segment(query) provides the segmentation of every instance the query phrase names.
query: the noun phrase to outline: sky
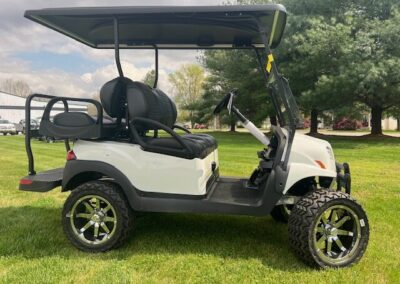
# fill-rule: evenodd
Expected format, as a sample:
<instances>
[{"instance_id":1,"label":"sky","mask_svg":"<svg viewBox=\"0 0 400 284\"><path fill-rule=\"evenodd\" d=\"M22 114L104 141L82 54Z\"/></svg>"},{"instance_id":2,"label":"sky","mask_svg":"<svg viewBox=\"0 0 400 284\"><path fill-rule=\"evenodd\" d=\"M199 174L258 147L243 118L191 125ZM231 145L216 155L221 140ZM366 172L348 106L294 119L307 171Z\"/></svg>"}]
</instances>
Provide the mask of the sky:
<instances>
[{"instance_id":1,"label":"sky","mask_svg":"<svg viewBox=\"0 0 400 284\"><path fill-rule=\"evenodd\" d=\"M114 60L114 54L112 50L96 50L31 21L23 17L24 11L30 9L35 9L59 7L100 6L133 6L168 5L222 5L226 0L89 0L1 0L0 19L0 87L2 81L8 79L21 80L27 82L33 92L46 93L61 96L88 97L96 95L103 84L117 76L117 71ZM167 92L171 92L171 87L168 81L168 74L179 68L182 64L195 63L199 53L195 51L160 51L159 58L160 72L159 87ZM125 76L135 80L141 80L154 65L154 51L134 50L129 51L123 50L120 54Z\"/></svg>"}]
</instances>

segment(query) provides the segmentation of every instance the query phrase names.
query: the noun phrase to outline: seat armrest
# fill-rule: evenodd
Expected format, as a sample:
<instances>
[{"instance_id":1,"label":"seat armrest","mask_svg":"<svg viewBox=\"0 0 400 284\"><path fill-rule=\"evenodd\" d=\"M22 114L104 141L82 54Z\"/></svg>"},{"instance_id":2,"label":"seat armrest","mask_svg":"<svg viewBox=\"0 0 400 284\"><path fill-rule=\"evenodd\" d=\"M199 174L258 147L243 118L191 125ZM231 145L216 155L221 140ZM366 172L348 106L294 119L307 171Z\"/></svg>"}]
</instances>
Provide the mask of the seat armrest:
<instances>
[{"instance_id":1,"label":"seat armrest","mask_svg":"<svg viewBox=\"0 0 400 284\"><path fill-rule=\"evenodd\" d=\"M131 120L131 128L134 138L138 143L140 145L143 147L148 147L138 133L135 127L135 125L144 125L151 126L156 128L156 130L161 129L168 133L169 134L182 146L182 150L184 150L188 153L192 153L188 146L184 143L183 139L175 132L170 128L154 120L146 118L145 118L138 117Z\"/></svg>"},{"instance_id":2,"label":"seat armrest","mask_svg":"<svg viewBox=\"0 0 400 284\"><path fill-rule=\"evenodd\" d=\"M178 129L183 131L189 134L191 134L191 132L187 129L179 125L173 125L172 129Z\"/></svg>"}]
</instances>

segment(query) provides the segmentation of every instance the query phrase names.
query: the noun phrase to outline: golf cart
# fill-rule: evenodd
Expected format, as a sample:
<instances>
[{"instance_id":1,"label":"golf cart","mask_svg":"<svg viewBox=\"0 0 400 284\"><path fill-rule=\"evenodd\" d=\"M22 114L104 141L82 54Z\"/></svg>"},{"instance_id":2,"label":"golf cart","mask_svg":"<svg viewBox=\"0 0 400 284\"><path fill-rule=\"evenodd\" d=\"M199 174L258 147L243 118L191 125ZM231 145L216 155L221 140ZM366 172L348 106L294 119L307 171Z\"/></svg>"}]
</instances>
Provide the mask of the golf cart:
<instances>
[{"instance_id":1,"label":"golf cart","mask_svg":"<svg viewBox=\"0 0 400 284\"><path fill-rule=\"evenodd\" d=\"M235 214L257 216L271 215L279 221L288 222L290 243L296 254L308 264L319 267L344 267L357 262L366 250L369 234L369 224L364 210L351 196L350 170L348 164L336 163L331 146L328 142L296 133L298 109L287 80L278 71L271 50L279 45L285 26L286 12L282 5L268 5L201 7L137 7L63 8L26 11L26 17L91 47L101 49L114 49L119 77L105 83L100 92L101 102L89 99L32 94L26 101L26 121L30 122L30 104L37 97L49 99L40 124L40 134L65 140L67 161L64 167L36 173L27 123L26 147L29 163L29 175L20 180L20 190L45 193L61 185L62 191L71 191L62 211L62 224L67 238L79 249L90 252L106 251L121 245L135 221L138 212L169 212ZM261 75L264 79L280 125L272 127L272 136L268 138L234 106L235 92L228 93L214 109L215 115L226 109L261 143L254 172L249 177L237 178L219 176L218 146L215 138L207 134L196 134L176 125L177 110L172 100L158 88L158 51L162 49L252 49L259 62ZM155 51L155 81L153 87L124 77L119 54L120 49L150 49ZM84 102L96 106L97 115L92 117L84 113L68 111L68 103L72 101ZM49 118L52 107L59 102L63 103L66 111ZM167 132L168 136L159 135L159 131ZM177 134L178 129L186 134Z\"/></svg>"}]
</instances>

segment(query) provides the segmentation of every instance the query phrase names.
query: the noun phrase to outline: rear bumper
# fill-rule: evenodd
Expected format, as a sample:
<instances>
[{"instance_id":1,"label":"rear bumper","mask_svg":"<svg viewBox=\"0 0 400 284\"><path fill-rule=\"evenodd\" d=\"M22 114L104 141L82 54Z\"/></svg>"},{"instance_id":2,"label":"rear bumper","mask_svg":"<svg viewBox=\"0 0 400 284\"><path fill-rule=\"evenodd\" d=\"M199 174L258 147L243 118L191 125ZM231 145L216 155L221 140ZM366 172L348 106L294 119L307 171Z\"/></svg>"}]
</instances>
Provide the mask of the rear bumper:
<instances>
[{"instance_id":1,"label":"rear bumper","mask_svg":"<svg viewBox=\"0 0 400 284\"><path fill-rule=\"evenodd\" d=\"M63 176L64 168L60 168L51 170L42 172L24 177L20 180L19 189L24 191L39 192L46 192L51 190L61 185Z\"/></svg>"},{"instance_id":2,"label":"rear bumper","mask_svg":"<svg viewBox=\"0 0 400 284\"><path fill-rule=\"evenodd\" d=\"M348 163L343 163L343 164L336 162L336 166L337 176L336 180L337 186L337 190L340 191L344 189L346 193L350 194L351 192L351 177L350 168Z\"/></svg>"}]
</instances>

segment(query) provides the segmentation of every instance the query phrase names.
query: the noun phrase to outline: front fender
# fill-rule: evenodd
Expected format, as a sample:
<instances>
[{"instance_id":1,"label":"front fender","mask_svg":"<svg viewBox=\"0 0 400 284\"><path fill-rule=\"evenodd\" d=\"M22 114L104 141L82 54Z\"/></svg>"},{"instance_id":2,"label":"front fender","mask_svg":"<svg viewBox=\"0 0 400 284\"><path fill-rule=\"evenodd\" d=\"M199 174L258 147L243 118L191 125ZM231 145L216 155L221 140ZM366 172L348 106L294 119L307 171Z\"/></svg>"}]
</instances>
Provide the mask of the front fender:
<instances>
[{"instance_id":1,"label":"front fender","mask_svg":"<svg viewBox=\"0 0 400 284\"><path fill-rule=\"evenodd\" d=\"M297 182L303 179L311 177L329 177L336 178L337 174L336 171L332 171L327 169L323 169L319 167L302 163L290 163L289 168L288 178L283 192L285 195L287 191Z\"/></svg>"}]
</instances>

